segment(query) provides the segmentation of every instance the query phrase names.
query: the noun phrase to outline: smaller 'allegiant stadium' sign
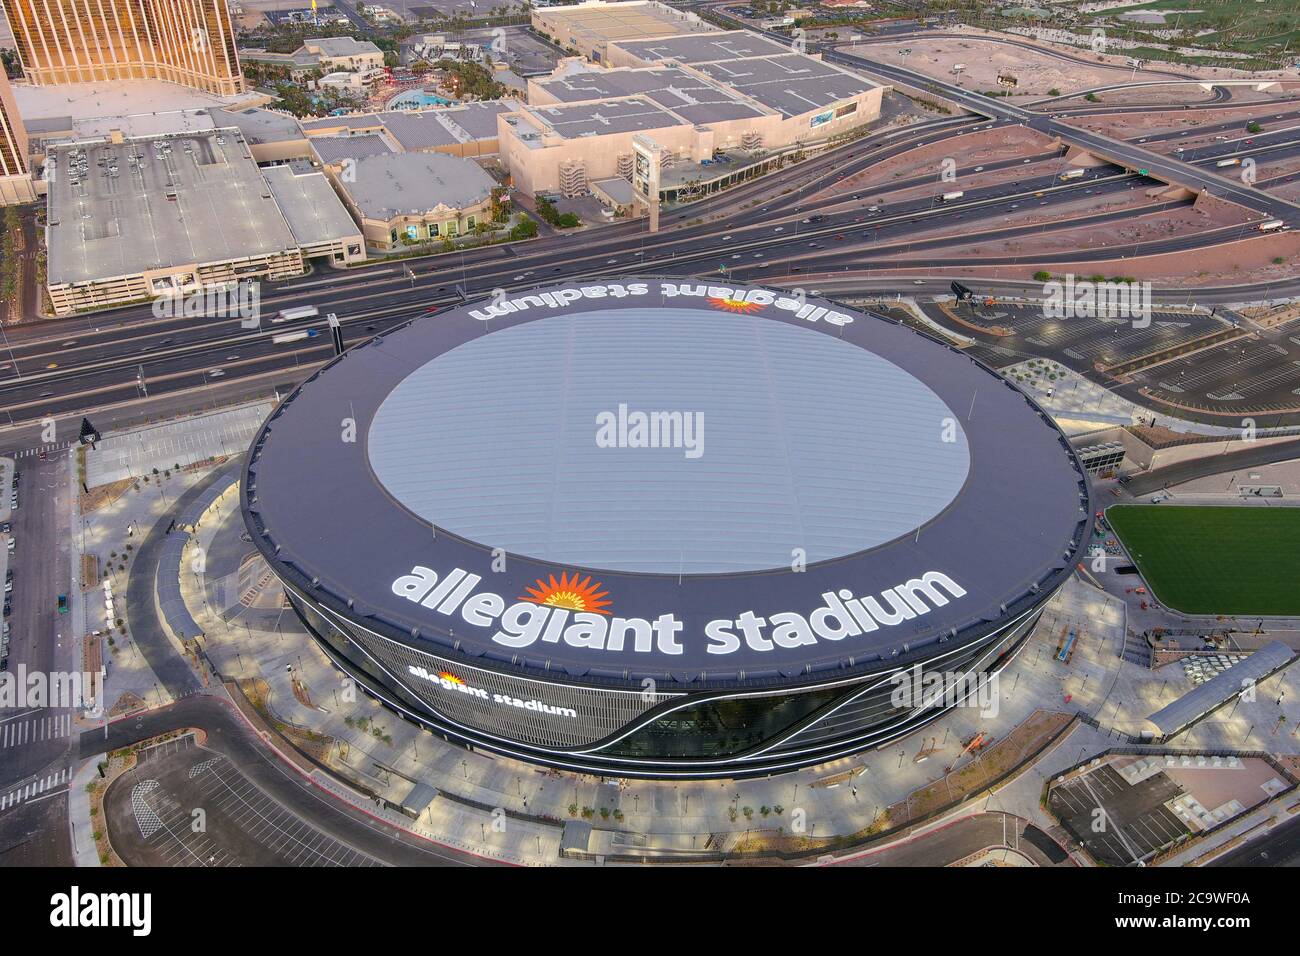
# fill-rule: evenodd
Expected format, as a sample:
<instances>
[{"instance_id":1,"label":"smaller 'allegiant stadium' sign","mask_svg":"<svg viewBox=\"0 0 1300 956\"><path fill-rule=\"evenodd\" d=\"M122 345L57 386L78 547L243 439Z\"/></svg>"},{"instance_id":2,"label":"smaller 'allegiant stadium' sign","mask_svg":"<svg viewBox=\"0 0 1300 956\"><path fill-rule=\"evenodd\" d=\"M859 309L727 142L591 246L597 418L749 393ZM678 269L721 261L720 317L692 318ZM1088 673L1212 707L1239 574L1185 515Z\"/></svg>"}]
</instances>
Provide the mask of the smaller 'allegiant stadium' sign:
<instances>
[{"instance_id":1,"label":"smaller 'allegiant stadium' sign","mask_svg":"<svg viewBox=\"0 0 1300 956\"><path fill-rule=\"evenodd\" d=\"M422 666L408 665L408 674L437 685L444 690L458 693L497 704L545 714L572 718L577 716L577 711L572 708L547 704L535 699L520 699L507 694L490 692L482 688L471 686L457 676L449 672L432 673Z\"/></svg>"},{"instance_id":2,"label":"smaller 'allegiant stadium' sign","mask_svg":"<svg viewBox=\"0 0 1300 956\"><path fill-rule=\"evenodd\" d=\"M429 567L417 566L391 583L392 593L448 617L456 616L473 627L493 630L491 641L513 649L527 648L539 642L613 653L627 651L681 656L684 624L674 613L663 613L653 619L613 616L601 584L586 576L562 574L527 589L528 594L511 603L497 593L478 590L482 577L457 567L441 576ZM710 620L704 629L709 655L729 655L743 648L762 653L851 638L916 619L965 596L967 591L941 571L928 571L875 595L859 596L846 588L822 593L822 604L808 613L782 612L761 616L748 609L729 619Z\"/></svg>"},{"instance_id":3,"label":"smaller 'allegiant stadium' sign","mask_svg":"<svg viewBox=\"0 0 1300 956\"><path fill-rule=\"evenodd\" d=\"M503 297L468 312L475 320L485 321L531 310L557 310L582 300L638 298L657 293L666 307L675 304L673 300L704 299L710 307L723 311L747 314L769 307L792 314L796 318L812 323L823 322L833 326L846 326L854 321L853 316L810 300L802 294L789 295L767 289L755 288L744 289L701 282L678 282L663 281L655 283L636 282L597 284L562 288L527 294L508 299Z\"/></svg>"}]
</instances>

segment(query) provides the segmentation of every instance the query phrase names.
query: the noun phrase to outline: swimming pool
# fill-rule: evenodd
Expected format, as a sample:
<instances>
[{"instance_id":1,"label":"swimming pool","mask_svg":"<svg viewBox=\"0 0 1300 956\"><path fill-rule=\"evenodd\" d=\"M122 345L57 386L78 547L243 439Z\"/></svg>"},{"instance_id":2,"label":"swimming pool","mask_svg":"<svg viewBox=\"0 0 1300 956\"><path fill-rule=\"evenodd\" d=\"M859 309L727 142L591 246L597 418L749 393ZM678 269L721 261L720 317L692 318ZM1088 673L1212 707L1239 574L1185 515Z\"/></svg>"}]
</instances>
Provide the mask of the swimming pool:
<instances>
[{"instance_id":1,"label":"swimming pool","mask_svg":"<svg viewBox=\"0 0 1300 956\"><path fill-rule=\"evenodd\" d=\"M454 101L418 88L400 94L388 102L388 109L420 109L438 106L451 105Z\"/></svg>"}]
</instances>

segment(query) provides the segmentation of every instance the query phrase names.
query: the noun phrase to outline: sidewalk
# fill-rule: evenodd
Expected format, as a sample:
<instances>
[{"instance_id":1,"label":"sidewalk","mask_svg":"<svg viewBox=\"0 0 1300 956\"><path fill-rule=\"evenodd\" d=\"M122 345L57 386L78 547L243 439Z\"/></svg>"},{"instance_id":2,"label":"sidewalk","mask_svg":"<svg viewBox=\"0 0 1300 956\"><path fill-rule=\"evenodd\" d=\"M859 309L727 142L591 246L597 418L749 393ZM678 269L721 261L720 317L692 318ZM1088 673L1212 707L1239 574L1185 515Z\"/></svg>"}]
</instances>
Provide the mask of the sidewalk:
<instances>
[{"instance_id":1,"label":"sidewalk","mask_svg":"<svg viewBox=\"0 0 1300 956\"><path fill-rule=\"evenodd\" d=\"M101 863L93 837L95 822L90 813L90 797L87 791L87 785L98 778L98 764L107 758L104 753L85 759L69 784L69 805L68 812L71 834L71 841L76 867L100 867Z\"/></svg>"}]
</instances>

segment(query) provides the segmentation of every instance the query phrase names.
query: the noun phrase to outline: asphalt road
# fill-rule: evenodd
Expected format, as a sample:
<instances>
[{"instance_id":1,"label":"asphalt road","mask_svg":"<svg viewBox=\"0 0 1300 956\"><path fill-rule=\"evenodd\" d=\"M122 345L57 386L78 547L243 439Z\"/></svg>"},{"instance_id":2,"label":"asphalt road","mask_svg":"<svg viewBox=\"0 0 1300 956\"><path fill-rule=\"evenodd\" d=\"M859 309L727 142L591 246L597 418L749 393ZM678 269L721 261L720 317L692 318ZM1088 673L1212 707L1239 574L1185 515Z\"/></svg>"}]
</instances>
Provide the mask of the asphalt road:
<instances>
[{"instance_id":1,"label":"asphalt road","mask_svg":"<svg viewBox=\"0 0 1300 956\"><path fill-rule=\"evenodd\" d=\"M1251 444L1240 450L1208 458L1203 458L1167 466L1135 477L1121 487L1124 494L1137 498L1197 478L1277 462L1300 458L1300 439L1267 445Z\"/></svg>"},{"instance_id":2,"label":"asphalt road","mask_svg":"<svg viewBox=\"0 0 1300 956\"><path fill-rule=\"evenodd\" d=\"M996 847L1011 847L1041 867L1057 865L1038 847L1024 836L1026 821L1012 815L995 812L967 816L939 829L901 844L847 859L835 865L862 867L928 867L947 866L985 848ZM1073 866L1073 862L1065 861L1063 865Z\"/></svg>"},{"instance_id":3,"label":"asphalt road","mask_svg":"<svg viewBox=\"0 0 1300 956\"><path fill-rule=\"evenodd\" d=\"M405 866L499 865L497 861L475 856L415 838L324 793L268 749L229 704L212 696L193 696L156 711L110 723L106 740L103 730L88 731L79 737L79 758L85 759L181 728L199 728L207 733L205 747L226 757L250 783L279 805L331 838L387 864Z\"/></svg>"},{"instance_id":4,"label":"asphalt road","mask_svg":"<svg viewBox=\"0 0 1300 956\"><path fill-rule=\"evenodd\" d=\"M9 565L14 571L13 610L9 617L11 636L8 667L11 672L46 673L81 669L79 660L74 662L67 615L57 614L57 595L70 593L70 542L67 521L69 510L66 456L42 462L32 457L18 462L20 507L10 518L16 544ZM0 796L66 767L70 741L66 735L56 736L48 729L75 712L72 708L26 707L0 709ZM0 833L5 831L5 812L0 811Z\"/></svg>"},{"instance_id":5,"label":"asphalt road","mask_svg":"<svg viewBox=\"0 0 1300 956\"><path fill-rule=\"evenodd\" d=\"M1279 825L1265 835L1257 838L1212 861L1209 866L1218 868L1237 867L1300 867L1300 817L1295 817Z\"/></svg>"},{"instance_id":6,"label":"asphalt road","mask_svg":"<svg viewBox=\"0 0 1300 956\"><path fill-rule=\"evenodd\" d=\"M180 515L212 485L226 480L240 469L241 458L217 469L184 491L157 520L140 543L130 569L126 597L127 606L138 610L131 618L131 632L137 648L144 657L157 680L174 699L198 692L203 688L188 662L178 654L171 640L164 631L159 616L151 611L155 607L156 583L161 553L168 539L167 527L172 519ZM172 534L187 534L178 530Z\"/></svg>"},{"instance_id":7,"label":"asphalt road","mask_svg":"<svg viewBox=\"0 0 1300 956\"><path fill-rule=\"evenodd\" d=\"M1063 163L1043 168L1060 154L1035 157L1027 178L970 190L956 204L937 201L943 185L927 173L891 185L891 189L930 184L931 196L893 203L873 214L837 203L816 223L804 223L808 192L910 149L969 131L979 122L956 116L874 135L757 183L747 183L666 219L670 228L652 237L638 223L619 224L595 232L337 272L329 269L299 280L264 287L263 314L308 301L341 316L348 346L422 313L489 292L600 274L710 275L749 282L790 285L835 282L837 292L868 289L870 268L916 266L922 276L955 265L1013 263L1016 257L934 256L928 250L952 244L952 238L913 238L919 227L945 229L971 243L1021 235L1026 227L1008 223L1014 210L1138 188L1142 180L1111 168L1094 169L1078 181L1058 182ZM112 405L178 391L209 388L227 378L284 373L295 380L331 355L325 335L278 347L269 340L276 331L324 328L322 319L245 330L234 320L157 317L140 307L10 330L0 365L0 400L11 423ZM1140 244L1133 253L1169 252L1242 238L1250 227L1227 227ZM1074 215L1031 227L1038 232L1130 219L1133 212ZM1186 152L1187 160L1206 164L1244 149L1231 141ZM1094 250L1042 256L1043 261L1069 263L1113 257L1114 253ZM1278 297L1300 281L1224 292L1238 299L1250 293ZM1277 141L1261 142L1251 149L1300 153L1300 144L1279 133ZM946 289L946 282L925 280L924 291ZM1179 205L1153 203L1143 214ZM1209 302L1217 291L1203 290L1197 298ZM758 223L752 203L763 202Z\"/></svg>"}]
</instances>

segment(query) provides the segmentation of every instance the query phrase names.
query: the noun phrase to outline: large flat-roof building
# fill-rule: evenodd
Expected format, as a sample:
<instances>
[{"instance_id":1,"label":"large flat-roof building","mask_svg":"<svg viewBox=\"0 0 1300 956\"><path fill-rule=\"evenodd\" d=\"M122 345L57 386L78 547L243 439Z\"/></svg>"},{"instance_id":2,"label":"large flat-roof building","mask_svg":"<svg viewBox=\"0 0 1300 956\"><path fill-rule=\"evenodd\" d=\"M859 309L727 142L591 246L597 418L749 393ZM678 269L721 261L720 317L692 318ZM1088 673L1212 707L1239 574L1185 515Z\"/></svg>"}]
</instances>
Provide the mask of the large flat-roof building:
<instances>
[{"instance_id":1,"label":"large flat-roof building","mask_svg":"<svg viewBox=\"0 0 1300 956\"><path fill-rule=\"evenodd\" d=\"M655 0L628 0L624 2L610 3L593 1L555 7L533 7L531 17L532 29L549 37L560 46L574 50L595 62L605 62L609 44L615 40L713 31L713 27L695 14L675 9Z\"/></svg>"},{"instance_id":2,"label":"large flat-roof building","mask_svg":"<svg viewBox=\"0 0 1300 956\"><path fill-rule=\"evenodd\" d=\"M227 0L62 0L53 4L40 0L0 0L14 37L24 75L29 83L43 85L134 79L160 79L223 95L235 95L244 90Z\"/></svg>"},{"instance_id":3,"label":"large flat-roof building","mask_svg":"<svg viewBox=\"0 0 1300 956\"><path fill-rule=\"evenodd\" d=\"M101 139L52 144L46 156L48 288L57 315L255 278L276 279L302 274L306 257L325 254L340 262L365 258L358 231L322 178L316 183L287 180L273 172L274 187L257 166L239 129L231 128L127 138L117 131Z\"/></svg>"},{"instance_id":4,"label":"large flat-roof building","mask_svg":"<svg viewBox=\"0 0 1300 956\"><path fill-rule=\"evenodd\" d=\"M858 74L786 48L746 30L610 42L604 70L569 58L548 77L529 79L529 106L500 117L501 149L517 187L528 193L555 191L568 195L585 194L591 181L616 176L631 178L634 135L651 134L676 172L660 185L672 197L682 182L708 175L705 168L719 151L740 151L757 158L841 135L879 118L884 87Z\"/></svg>"},{"instance_id":5,"label":"large flat-roof building","mask_svg":"<svg viewBox=\"0 0 1300 956\"><path fill-rule=\"evenodd\" d=\"M364 257L364 241L361 231L339 200L323 172L299 172L287 164L263 168L262 175L304 258L326 258L336 262L350 262Z\"/></svg>"}]
</instances>

